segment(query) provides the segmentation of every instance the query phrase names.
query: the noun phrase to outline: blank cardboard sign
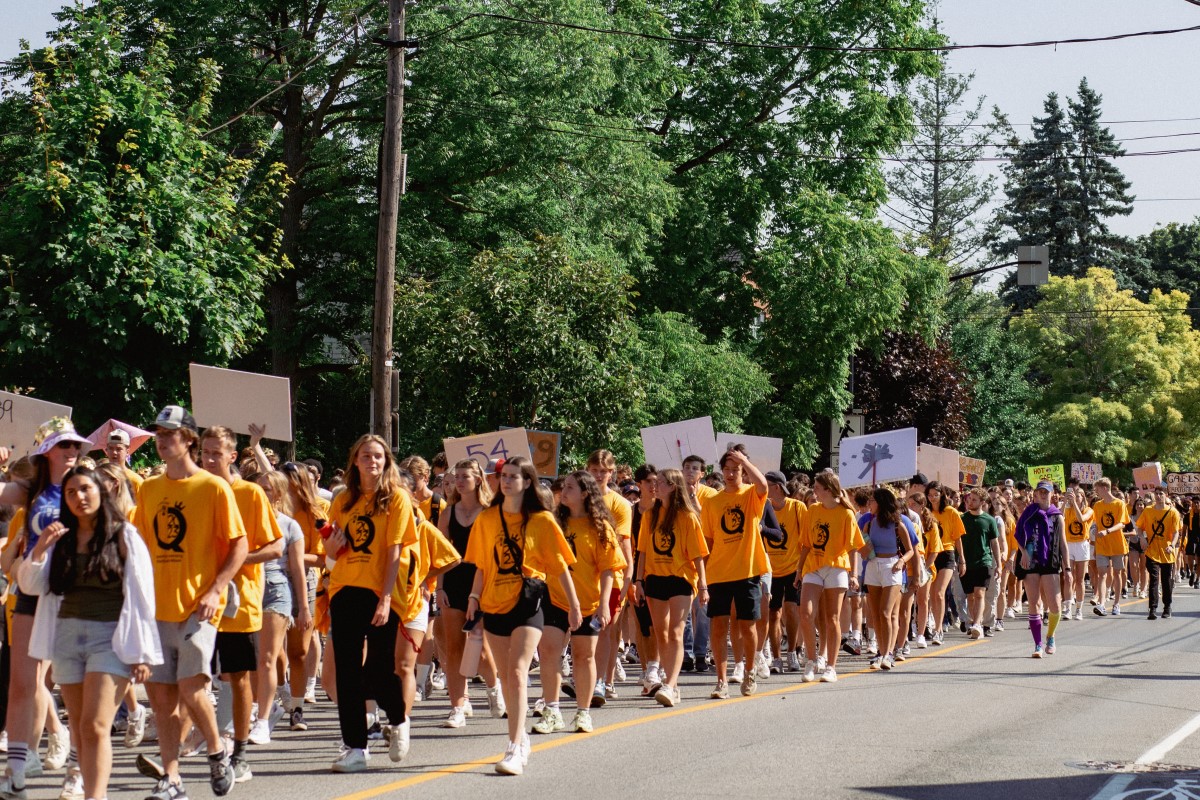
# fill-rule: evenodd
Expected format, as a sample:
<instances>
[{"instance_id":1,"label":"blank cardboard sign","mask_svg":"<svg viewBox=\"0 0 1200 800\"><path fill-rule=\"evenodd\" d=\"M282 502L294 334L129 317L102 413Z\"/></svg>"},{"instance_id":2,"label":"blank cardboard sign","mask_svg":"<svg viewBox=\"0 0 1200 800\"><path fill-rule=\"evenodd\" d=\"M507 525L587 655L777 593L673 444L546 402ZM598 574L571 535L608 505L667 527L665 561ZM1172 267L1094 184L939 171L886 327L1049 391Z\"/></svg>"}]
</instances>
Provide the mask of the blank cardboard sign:
<instances>
[{"instance_id":1,"label":"blank cardboard sign","mask_svg":"<svg viewBox=\"0 0 1200 800\"><path fill-rule=\"evenodd\" d=\"M291 412L290 383L288 378L213 367L191 363L189 367L191 381L192 413L201 429L217 425L226 426L238 433L249 435L249 424L266 425L266 438L281 441L293 441Z\"/></svg>"},{"instance_id":2,"label":"blank cardboard sign","mask_svg":"<svg viewBox=\"0 0 1200 800\"><path fill-rule=\"evenodd\" d=\"M641 434L646 464L652 464L658 469L672 468L681 469L683 459L690 455L697 455L710 465L716 461L717 453L713 424L710 415L641 429Z\"/></svg>"},{"instance_id":3,"label":"blank cardboard sign","mask_svg":"<svg viewBox=\"0 0 1200 800\"><path fill-rule=\"evenodd\" d=\"M753 436L742 434L716 433L716 447L718 454L723 454L731 444L744 444L749 460L763 473L774 470L780 470L782 455L783 440L780 438Z\"/></svg>"}]
</instances>

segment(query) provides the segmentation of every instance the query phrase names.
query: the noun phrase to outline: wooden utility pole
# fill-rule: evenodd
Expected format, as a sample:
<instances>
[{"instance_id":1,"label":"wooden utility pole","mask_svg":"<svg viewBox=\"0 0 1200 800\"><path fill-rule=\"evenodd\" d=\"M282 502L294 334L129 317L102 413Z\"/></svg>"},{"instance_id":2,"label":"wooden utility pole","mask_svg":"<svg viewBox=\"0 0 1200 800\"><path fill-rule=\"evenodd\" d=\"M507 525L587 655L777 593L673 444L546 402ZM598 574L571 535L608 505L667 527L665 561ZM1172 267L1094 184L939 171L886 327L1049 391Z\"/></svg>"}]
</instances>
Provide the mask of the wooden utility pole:
<instances>
[{"instance_id":1,"label":"wooden utility pole","mask_svg":"<svg viewBox=\"0 0 1200 800\"><path fill-rule=\"evenodd\" d=\"M385 45L388 50L386 112L380 160L379 209L374 317L371 352L372 362L372 431L390 443L394 443L392 410L393 326L398 210L403 183L402 132L404 103L405 39L405 0L389 0L389 32Z\"/></svg>"}]
</instances>

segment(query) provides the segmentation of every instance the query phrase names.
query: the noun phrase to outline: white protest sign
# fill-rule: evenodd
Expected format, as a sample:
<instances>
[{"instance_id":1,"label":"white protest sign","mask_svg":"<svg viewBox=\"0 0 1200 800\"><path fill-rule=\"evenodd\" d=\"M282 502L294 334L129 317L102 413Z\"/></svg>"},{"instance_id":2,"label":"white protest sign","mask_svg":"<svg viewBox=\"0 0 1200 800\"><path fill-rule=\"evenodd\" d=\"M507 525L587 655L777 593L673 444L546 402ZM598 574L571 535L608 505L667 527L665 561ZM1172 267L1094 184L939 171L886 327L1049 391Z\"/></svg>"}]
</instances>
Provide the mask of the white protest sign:
<instances>
[{"instance_id":1,"label":"white protest sign","mask_svg":"<svg viewBox=\"0 0 1200 800\"><path fill-rule=\"evenodd\" d=\"M698 455L710 466L717 460L717 452L713 422L709 416L640 429L645 459L644 463L653 465L660 470L667 468L681 469L683 459L690 455Z\"/></svg>"},{"instance_id":2,"label":"white protest sign","mask_svg":"<svg viewBox=\"0 0 1200 800\"><path fill-rule=\"evenodd\" d=\"M281 441L291 441L293 437L289 379L281 377L219 368L192 363L189 367L191 381L192 413L201 429L218 425L229 427L236 433L249 434L249 424L266 425L266 438Z\"/></svg>"},{"instance_id":3,"label":"white protest sign","mask_svg":"<svg viewBox=\"0 0 1200 800\"><path fill-rule=\"evenodd\" d=\"M443 441L443 448L449 465L453 465L462 460L469 459L475 460L485 472L489 462L494 459L508 460L517 456L531 457L527 433L525 428L509 428L498 431L457 438L448 438Z\"/></svg>"},{"instance_id":4,"label":"white protest sign","mask_svg":"<svg viewBox=\"0 0 1200 800\"><path fill-rule=\"evenodd\" d=\"M779 438L753 436L742 434L716 433L716 449L719 454L725 452L732 444L740 444L744 445L749 461L763 473L774 470L780 470L782 455L783 440Z\"/></svg>"},{"instance_id":5,"label":"white protest sign","mask_svg":"<svg viewBox=\"0 0 1200 800\"><path fill-rule=\"evenodd\" d=\"M1134 468L1132 471L1133 482L1137 489L1142 490L1152 490L1163 484L1163 479L1161 463L1155 462L1146 462L1140 467Z\"/></svg>"},{"instance_id":6,"label":"white protest sign","mask_svg":"<svg viewBox=\"0 0 1200 800\"><path fill-rule=\"evenodd\" d=\"M1093 484L1102 477L1102 465L1098 463L1088 463L1074 462L1071 466L1071 477L1083 484Z\"/></svg>"},{"instance_id":7,"label":"white protest sign","mask_svg":"<svg viewBox=\"0 0 1200 800\"><path fill-rule=\"evenodd\" d=\"M844 438L839 445L839 478L843 488L848 488L910 479L917 471L917 456L918 448L916 427ZM957 460L954 467L957 473Z\"/></svg>"},{"instance_id":8,"label":"white protest sign","mask_svg":"<svg viewBox=\"0 0 1200 800\"><path fill-rule=\"evenodd\" d=\"M11 459L17 459L34 451L34 437L39 426L54 417L70 418L73 408L21 395L0 391L0 447L7 447L11 452Z\"/></svg>"},{"instance_id":9,"label":"white protest sign","mask_svg":"<svg viewBox=\"0 0 1200 800\"><path fill-rule=\"evenodd\" d=\"M918 471L925 475L928 479L937 481L941 484L957 489L959 485L960 461L960 455L958 451L922 443L918 447L917 463Z\"/></svg>"}]
</instances>

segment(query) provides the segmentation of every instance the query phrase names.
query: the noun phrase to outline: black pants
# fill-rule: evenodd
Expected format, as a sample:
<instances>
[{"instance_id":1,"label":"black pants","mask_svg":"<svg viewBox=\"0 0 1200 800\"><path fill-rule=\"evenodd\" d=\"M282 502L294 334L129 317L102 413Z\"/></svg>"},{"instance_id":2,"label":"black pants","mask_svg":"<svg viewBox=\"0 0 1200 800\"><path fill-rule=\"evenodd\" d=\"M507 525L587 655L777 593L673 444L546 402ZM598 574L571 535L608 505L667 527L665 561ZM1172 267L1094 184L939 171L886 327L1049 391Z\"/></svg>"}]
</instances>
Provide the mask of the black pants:
<instances>
[{"instance_id":1,"label":"black pants","mask_svg":"<svg viewBox=\"0 0 1200 800\"><path fill-rule=\"evenodd\" d=\"M361 587L344 587L330 600L331 637L337 674L338 714L343 743L349 748L367 748L366 699L373 698L386 713L390 724L399 725L405 720L405 709L399 678L395 671L395 649L399 618L393 610L386 624L377 627L370 624L380 598L376 593ZM364 640L367 646L365 660L363 654Z\"/></svg>"},{"instance_id":2,"label":"black pants","mask_svg":"<svg viewBox=\"0 0 1200 800\"><path fill-rule=\"evenodd\" d=\"M1149 610L1153 612L1157 610L1159 603L1160 584L1161 585L1162 599L1164 609L1170 609L1172 600L1172 583L1171 579L1173 564L1157 562L1147 557L1144 562L1149 573Z\"/></svg>"}]
</instances>

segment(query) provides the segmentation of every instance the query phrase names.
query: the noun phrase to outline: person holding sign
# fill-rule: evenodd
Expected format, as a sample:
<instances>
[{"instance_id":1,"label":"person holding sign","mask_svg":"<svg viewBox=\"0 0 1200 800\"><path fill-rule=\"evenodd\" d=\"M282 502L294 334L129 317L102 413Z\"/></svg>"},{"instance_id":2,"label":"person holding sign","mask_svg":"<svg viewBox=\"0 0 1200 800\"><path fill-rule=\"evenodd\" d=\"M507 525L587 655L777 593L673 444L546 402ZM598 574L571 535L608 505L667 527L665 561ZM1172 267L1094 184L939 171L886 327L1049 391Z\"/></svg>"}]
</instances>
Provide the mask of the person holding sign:
<instances>
[{"instance_id":1,"label":"person holding sign","mask_svg":"<svg viewBox=\"0 0 1200 800\"><path fill-rule=\"evenodd\" d=\"M1024 584L1029 603L1029 624L1035 647L1032 658L1041 659L1043 654L1052 655L1056 650L1055 632L1060 619L1061 600L1060 589L1060 575L1069 564L1062 513L1050 503L1054 485L1047 481L1040 481L1034 492L1034 502L1027 506L1017 523L1016 540L1021 549L1018 555L1017 574ZM1042 640L1042 612L1044 608L1049 617L1044 650Z\"/></svg>"},{"instance_id":2,"label":"person holding sign","mask_svg":"<svg viewBox=\"0 0 1200 800\"><path fill-rule=\"evenodd\" d=\"M1095 555L1097 578L1094 613L1102 617L1108 614L1105 608L1111 584L1114 594L1111 612L1114 616L1120 614L1120 597L1124 582L1126 555L1129 551L1129 544L1123 532L1125 526L1130 520L1125 502L1113 495L1111 480L1102 476L1094 486L1099 498L1093 507L1096 531Z\"/></svg>"},{"instance_id":3,"label":"person holding sign","mask_svg":"<svg viewBox=\"0 0 1200 800\"><path fill-rule=\"evenodd\" d=\"M1181 516L1171 503L1165 485L1154 489L1154 506L1143 511L1137 522L1137 527L1144 542L1145 561L1149 576L1149 607L1147 619L1156 620L1161 588L1162 614L1163 619L1171 618L1172 588L1172 573L1176 560L1183 526Z\"/></svg>"},{"instance_id":4,"label":"person holding sign","mask_svg":"<svg viewBox=\"0 0 1200 800\"><path fill-rule=\"evenodd\" d=\"M760 650L755 623L761 612L761 576L771 569L759 529L767 494L767 479L741 450L731 449L722 455L719 464L725 483L724 491L706 500L702 507L701 518L704 536L711 544L707 573L709 596L708 613L711 623L711 642L718 681L712 693L713 700L728 698L726 652L731 612L736 608L738 625L747 662L740 692L747 697L756 691L753 657Z\"/></svg>"},{"instance_id":5,"label":"person holding sign","mask_svg":"<svg viewBox=\"0 0 1200 800\"><path fill-rule=\"evenodd\" d=\"M330 767L334 773L364 772L369 764L366 704L368 693L387 714L391 736L388 756L394 763L401 760L400 726L404 723L406 711L399 678L395 670L395 651L400 617L390 606L398 575L401 549L418 544L415 512L407 493L402 486L389 445L380 436L369 434L360 437L351 449L345 473L346 489L333 500L330 518L336 528L326 541L327 561L332 562L329 581L330 636L335 667L339 725L345 749Z\"/></svg>"},{"instance_id":6,"label":"person holding sign","mask_svg":"<svg viewBox=\"0 0 1200 800\"><path fill-rule=\"evenodd\" d=\"M542 634L547 577L558 581L568 602L568 627L574 631L584 622L568 567L575 561L562 530L538 490L538 477L532 461L521 455L506 461L500 474L500 492L489 507L475 520L464 561L477 567L465 615L469 625L476 625L481 611L486 638L496 659L508 710L508 743L504 757L494 767L499 774L520 775L528 762L530 746L524 727L529 666Z\"/></svg>"}]
</instances>

